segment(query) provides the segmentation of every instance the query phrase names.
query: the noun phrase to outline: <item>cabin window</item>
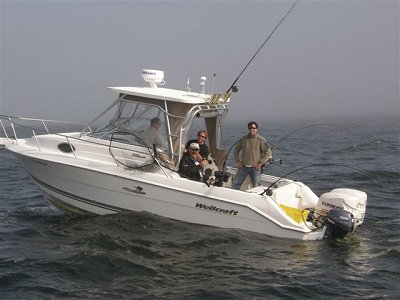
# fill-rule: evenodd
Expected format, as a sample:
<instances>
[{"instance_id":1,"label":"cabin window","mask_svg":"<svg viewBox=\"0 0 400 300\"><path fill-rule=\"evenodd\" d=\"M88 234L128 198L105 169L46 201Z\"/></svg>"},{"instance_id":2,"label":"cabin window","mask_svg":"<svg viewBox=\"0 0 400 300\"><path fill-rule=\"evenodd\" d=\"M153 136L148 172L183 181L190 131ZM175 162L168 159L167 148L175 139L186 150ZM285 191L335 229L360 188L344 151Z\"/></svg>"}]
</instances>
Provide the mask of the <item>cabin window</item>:
<instances>
[{"instance_id":1,"label":"cabin window","mask_svg":"<svg viewBox=\"0 0 400 300\"><path fill-rule=\"evenodd\" d=\"M165 112L157 105L153 104L136 102L131 100L122 99L115 106L111 108L103 114L102 118L96 121L97 124L101 124L91 133L89 135L108 140L121 143L131 144L144 147L153 148L153 144L146 138L153 119L158 118L160 126L157 126L157 134L160 138L157 141L156 147L163 150L169 150L169 143L167 131Z\"/></svg>"},{"instance_id":2,"label":"cabin window","mask_svg":"<svg viewBox=\"0 0 400 300\"><path fill-rule=\"evenodd\" d=\"M74 151L75 151L75 147L71 144L67 143L59 143L61 144L57 144L59 145L57 146L60 151L66 153L70 153Z\"/></svg>"}]
</instances>

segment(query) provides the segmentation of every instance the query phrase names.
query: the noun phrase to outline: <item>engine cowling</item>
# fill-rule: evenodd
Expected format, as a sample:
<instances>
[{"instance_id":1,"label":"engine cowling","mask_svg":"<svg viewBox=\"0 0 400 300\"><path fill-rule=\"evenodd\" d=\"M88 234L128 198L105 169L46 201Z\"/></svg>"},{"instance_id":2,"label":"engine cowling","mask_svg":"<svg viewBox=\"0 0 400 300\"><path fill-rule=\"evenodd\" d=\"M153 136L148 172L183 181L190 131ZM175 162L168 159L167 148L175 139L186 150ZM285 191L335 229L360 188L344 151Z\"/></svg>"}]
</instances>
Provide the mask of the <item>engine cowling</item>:
<instances>
[{"instance_id":1,"label":"engine cowling","mask_svg":"<svg viewBox=\"0 0 400 300\"><path fill-rule=\"evenodd\" d=\"M367 200L367 196L366 193L358 190L343 188L338 188L330 191L321 195L315 208L315 214L319 216L326 217L331 210L343 210L349 212L352 216L354 229L358 226L362 224L364 220Z\"/></svg>"}]
</instances>

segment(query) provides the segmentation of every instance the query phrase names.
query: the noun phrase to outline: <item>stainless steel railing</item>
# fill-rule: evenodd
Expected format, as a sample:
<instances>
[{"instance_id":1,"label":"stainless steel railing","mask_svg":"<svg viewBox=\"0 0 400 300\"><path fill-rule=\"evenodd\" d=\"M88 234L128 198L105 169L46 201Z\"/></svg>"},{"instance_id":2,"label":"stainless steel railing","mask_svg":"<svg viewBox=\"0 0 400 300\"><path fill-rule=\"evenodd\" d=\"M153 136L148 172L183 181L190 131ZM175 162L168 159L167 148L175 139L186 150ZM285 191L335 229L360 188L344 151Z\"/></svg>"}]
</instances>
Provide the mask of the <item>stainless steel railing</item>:
<instances>
[{"instance_id":1,"label":"stainless steel railing","mask_svg":"<svg viewBox=\"0 0 400 300\"><path fill-rule=\"evenodd\" d=\"M18 138L24 138L30 136L34 137L38 148L40 151L40 146L38 141L36 137L38 133L43 134L57 134L56 132L50 132L48 125L50 123L56 124L60 128L67 126L79 126L79 131L83 126L88 125L81 123L64 121L30 118L10 116L4 115L0 115L0 138L4 138L3 143L11 141L18 143ZM66 139L67 143L70 143L68 137L61 134L57 135L64 136Z\"/></svg>"}]
</instances>

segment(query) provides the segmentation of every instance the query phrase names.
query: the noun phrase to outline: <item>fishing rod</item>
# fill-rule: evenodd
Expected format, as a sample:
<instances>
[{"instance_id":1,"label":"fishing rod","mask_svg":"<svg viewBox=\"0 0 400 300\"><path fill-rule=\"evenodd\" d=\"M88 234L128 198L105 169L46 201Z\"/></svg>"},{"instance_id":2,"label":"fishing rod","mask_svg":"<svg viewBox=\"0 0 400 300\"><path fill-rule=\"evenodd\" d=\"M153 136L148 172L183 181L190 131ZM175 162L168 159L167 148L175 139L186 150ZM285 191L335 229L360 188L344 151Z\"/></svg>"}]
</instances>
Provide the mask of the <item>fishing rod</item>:
<instances>
[{"instance_id":1,"label":"fishing rod","mask_svg":"<svg viewBox=\"0 0 400 300\"><path fill-rule=\"evenodd\" d=\"M360 173L372 179L376 179L371 176L365 172L350 166L342 164L328 163L318 163L316 164L309 165L302 167L298 168L292 171L287 173L279 178L268 186L260 195L262 195L266 194L267 196L271 196L272 194L272 189L271 189L274 185L287 176L298 171L308 168L312 167L321 166L334 166L345 167L351 169Z\"/></svg>"},{"instance_id":2,"label":"fishing rod","mask_svg":"<svg viewBox=\"0 0 400 300\"><path fill-rule=\"evenodd\" d=\"M281 143L284 140L295 133L301 130L313 127L322 126L329 126L336 127L347 130L351 132L353 132L352 130L346 127L334 124L324 123L320 123L322 124L314 124L301 127L294 130L287 134L283 137L278 140L277 143L272 145L271 150L272 150L275 148L277 148L277 144Z\"/></svg>"},{"instance_id":3,"label":"fishing rod","mask_svg":"<svg viewBox=\"0 0 400 300\"><path fill-rule=\"evenodd\" d=\"M246 65L235 80L234 81L226 92L227 93L228 93L232 90L233 92L237 92L238 90L237 86L235 86L236 83L247 68L267 42L278 28L280 25L293 9L300 0L296 0L296 1L284 16L276 26L266 39L255 53L253 56Z\"/></svg>"},{"instance_id":4,"label":"fishing rod","mask_svg":"<svg viewBox=\"0 0 400 300\"><path fill-rule=\"evenodd\" d=\"M279 150L278 145L279 144L284 140L295 133L301 130L313 127L320 126L329 126L336 127L350 131L353 131L343 126L332 124L326 123L322 123L324 124L314 124L301 127L294 130L287 134L283 137L278 140L277 143L273 143L271 147L270 146L271 151L275 149ZM247 136L244 137L238 140L231 146L227 152L226 156L223 163L223 169L225 168L227 160L228 157L233 148L234 147L242 140L247 138ZM266 164L273 164L277 162L280 164L284 163L282 158L279 159L275 160L274 159L270 159ZM282 154L285 154L282 150Z\"/></svg>"},{"instance_id":5,"label":"fishing rod","mask_svg":"<svg viewBox=\"0 0 400 300\"><path fill-rule=\"evenodd\" d=\"M330 126L340 128L351 132L355 132L350 129L346 127L334 124L324 123L320 123L322 124L314 124L305 126L298 128L295 129L281 138L275 143L271 143L271 151L276 149L282 151L282 156L286 154L283 150L279 148L279 147L284 140L295 133L301 130L313 127L322 126Z\"/></svg>"}]
</instances>

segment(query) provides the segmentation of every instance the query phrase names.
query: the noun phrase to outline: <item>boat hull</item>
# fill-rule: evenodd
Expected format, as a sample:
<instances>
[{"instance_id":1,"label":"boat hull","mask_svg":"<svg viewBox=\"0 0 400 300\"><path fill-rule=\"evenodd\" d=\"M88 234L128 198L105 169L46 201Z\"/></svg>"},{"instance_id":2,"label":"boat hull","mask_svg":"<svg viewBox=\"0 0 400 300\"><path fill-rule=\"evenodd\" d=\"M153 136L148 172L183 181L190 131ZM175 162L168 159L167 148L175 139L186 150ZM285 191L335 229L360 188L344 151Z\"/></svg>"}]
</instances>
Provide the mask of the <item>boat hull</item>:
<instances>
[{"instance_id":1,"label":"boat hull","mask_svg":"<svg viewBox=\"0 0 400 300\"><path fill-rule=\"evenodd\" d=\"M11 146L11 149L20 161L46 198L56 207L66 212L78 214L91 214L102 215L130 211L140 212L145 211L168 218L186 222L225 228L235 228L279 237L306 240L318 240L323 238L323 231L317 231L311 232L309 228L290 219L283 211L276 207L276 203L268 197L253 193L246 193L221 187L211 186L177 177L170 177L163 174L150 174L136 170L128 171L116 166L101 166L102 170L96 168L96 163L92 163L84 168L78 159L69 157L62 163L60 159L54 161L40 157L40 151L26 152L16 151Z\"/></svg>"}]
</instances>

